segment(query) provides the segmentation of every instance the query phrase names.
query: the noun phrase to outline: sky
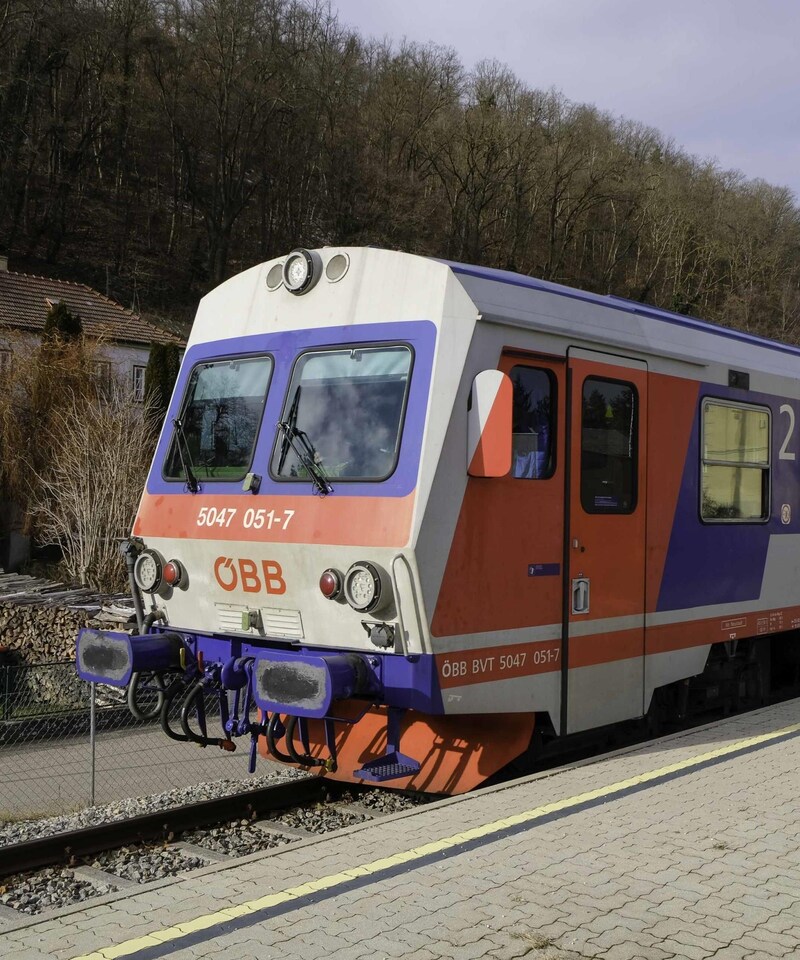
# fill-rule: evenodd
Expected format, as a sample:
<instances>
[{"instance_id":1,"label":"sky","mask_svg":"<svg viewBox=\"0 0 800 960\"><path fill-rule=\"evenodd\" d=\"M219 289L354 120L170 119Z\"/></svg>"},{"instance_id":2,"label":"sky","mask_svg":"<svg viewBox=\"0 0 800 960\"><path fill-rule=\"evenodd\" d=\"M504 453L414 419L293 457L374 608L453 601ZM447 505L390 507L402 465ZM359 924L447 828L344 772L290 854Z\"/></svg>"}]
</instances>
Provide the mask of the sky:
<instances>
[{"instance_id":1,"label":"sky","mask_svg":"<svg viewBox=\"0 0 800 960\"><path fill-rule=\"evenodd\" d=\"M529 88L557 89L575 102L591 103L603 111L654 127L691 155L715 159L721 168L740 170L748 177L791 188L800 203L800 0L526 0L449 0L330 0L341 22L357 29L361 36L434 43L454 48L467 69L484 59L504 62Z\"/></svg>"}]
</instances>

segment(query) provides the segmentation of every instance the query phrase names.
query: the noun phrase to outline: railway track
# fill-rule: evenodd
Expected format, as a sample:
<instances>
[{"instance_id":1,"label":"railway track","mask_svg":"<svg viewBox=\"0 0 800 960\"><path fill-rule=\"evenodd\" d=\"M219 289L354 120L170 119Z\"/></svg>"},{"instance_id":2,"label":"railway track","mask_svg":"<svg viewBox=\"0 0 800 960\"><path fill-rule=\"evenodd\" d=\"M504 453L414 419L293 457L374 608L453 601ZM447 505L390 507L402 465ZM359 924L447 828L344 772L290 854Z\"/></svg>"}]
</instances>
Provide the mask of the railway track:
<instances>
[{"instance_id":1,"label":"railway track","mask_svg":"<svg viewBox=\"0 0 800 960\"><path fill-rule=\"evenodd\" d=\"M237 794L191 804L0 847L0 929L32 915L40 915L119 890L255 852L282 847L358 822L379 817L418 803L420 798L332 782L316 777L304 777Z\"/></svg>"},{"instance_id":2,"label":"railway track","mask_svg":"<svg viewBox=\"0 0 800 960\"><path fill-rule=\"evenodd\" d=\"M238 856L284 846L358 822L411 807L425 798L379 788L359 787L309 775L233 795L193 802L180 806L48 836L0 846L0 929L26 914L39 914L125 887L167 877ZM686 729L732 713L745 713L755 705L741 710L711 709L669 724L648 736L646 724L633 722L569 737L542 749L536 762L524 769L508 769L491 783L598 756L607 751L646 742L660 735ZM50 896L51 886L65 890L64 898L43 905L36 901L40 887ZM800 688L794 685L769 698L774 703L800 695ZM22 890L25 895L17 897L13 891Z\"/></svg>"},{"instance_id":3,"label":"railway track","mask_svg":"<svg viewBox=\"0 0 800 960\"><path fill-rule=\"evenodd\" d=\"M319 778L308 777L289 781L239 794L182 805L166 810L0 847L0 878L62 863L74 862L102 851L149 841L166 841L189 830L210 824L244 818L250 819L293 806L318 801L325 795L327 784Z\"/></svg>"}]
</instances>

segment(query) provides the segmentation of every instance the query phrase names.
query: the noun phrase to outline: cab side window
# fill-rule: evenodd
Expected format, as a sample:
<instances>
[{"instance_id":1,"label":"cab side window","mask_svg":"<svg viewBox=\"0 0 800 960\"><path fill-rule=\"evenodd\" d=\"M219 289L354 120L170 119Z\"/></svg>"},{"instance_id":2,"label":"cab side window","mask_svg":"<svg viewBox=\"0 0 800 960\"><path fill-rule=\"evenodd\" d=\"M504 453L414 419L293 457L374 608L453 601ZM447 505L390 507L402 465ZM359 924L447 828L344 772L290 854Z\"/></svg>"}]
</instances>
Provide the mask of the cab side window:
<instances>
[{"instance_id":1,"label":"cab side window","mask_svg":"<svg viewBox=\"0 0 800 960\"><path fill-rule=\"evenodd\" d=\"M521 479L547 479L553 475L555 468L555 411L556 385L552 372L539 368L517 365L509 371L513 387L512 476Z\"/></svg>"}]
</instances>

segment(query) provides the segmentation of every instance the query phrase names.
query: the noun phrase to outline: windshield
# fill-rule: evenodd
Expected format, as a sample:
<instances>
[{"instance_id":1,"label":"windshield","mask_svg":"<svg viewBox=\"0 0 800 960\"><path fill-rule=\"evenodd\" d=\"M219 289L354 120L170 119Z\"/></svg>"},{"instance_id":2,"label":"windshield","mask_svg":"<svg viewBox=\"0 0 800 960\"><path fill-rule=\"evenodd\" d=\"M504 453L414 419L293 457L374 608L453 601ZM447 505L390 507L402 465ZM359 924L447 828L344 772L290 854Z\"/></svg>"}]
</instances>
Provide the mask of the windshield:
<instances>
[{"instance_id":1,"label":"windshield","mask_svg":"<svg viewBox=\"0 0 800 960\"><path fill-rule=\"evenodd\" d=\"M395 469L412 359L411 349L405 346L347 348L305 354L299 358L294 371L272 464L273 477L290 479L310 477L309 462L323 477L350 480L379 480L387 478ZM300 444L291 442L292 438L298 439Z\"/></svg>"},{"instance_id":2,"label":"windshield","mask_svg":"<svg viewBox=\"0 0 800 960\"><path fill-rule=\"evenodd\" d=\"M187 480L185 466L199 480L237 480L244 476L250 464L272 369L272 358L266 357L218 360L199 364L191 373L180 418L180 425L173 434L164 474L166 479Z\"/></svg>"}]
</instances>

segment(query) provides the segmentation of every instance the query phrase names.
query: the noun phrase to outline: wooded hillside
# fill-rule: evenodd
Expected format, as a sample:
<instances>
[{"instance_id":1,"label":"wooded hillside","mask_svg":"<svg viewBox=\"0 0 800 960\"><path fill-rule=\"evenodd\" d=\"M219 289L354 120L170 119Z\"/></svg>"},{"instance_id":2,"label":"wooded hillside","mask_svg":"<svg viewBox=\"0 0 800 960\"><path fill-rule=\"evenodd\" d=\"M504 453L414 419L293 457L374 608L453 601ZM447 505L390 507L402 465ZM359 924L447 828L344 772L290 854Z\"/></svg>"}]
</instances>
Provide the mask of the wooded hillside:
<instances>
[{"instance_id":1,"label":"wooded hillside","mask_svg":"<svg viewBox=\"0 0 800 960\"><path fill-rule=\"evenodd\" d=\"M498 64L485 63L469 75L451 49L369 42L342 26L326 5L273 0L7 0L0 8L0 244L12 257L13 267L81 279L140 311L189 318L201 293L236 271L299 245L373 244L507 268L605 293L614 293L784 339L800 339L800 213L790 192L689 156L655 130L568 101L556 91L531 90Z\"/></svg>"}]
</instances>

